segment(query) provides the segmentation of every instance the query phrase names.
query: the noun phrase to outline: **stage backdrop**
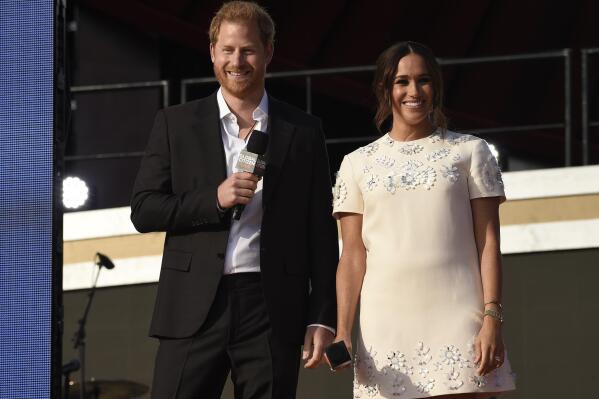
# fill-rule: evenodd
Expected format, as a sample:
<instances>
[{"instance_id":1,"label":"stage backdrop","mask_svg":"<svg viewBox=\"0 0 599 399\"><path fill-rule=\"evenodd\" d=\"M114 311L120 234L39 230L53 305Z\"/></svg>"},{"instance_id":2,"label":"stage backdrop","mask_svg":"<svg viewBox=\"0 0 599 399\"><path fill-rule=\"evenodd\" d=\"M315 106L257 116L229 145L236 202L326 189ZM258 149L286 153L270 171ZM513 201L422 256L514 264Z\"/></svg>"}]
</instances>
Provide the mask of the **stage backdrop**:
<instances>
[{"instance_id":1,"label":"stage backdrop","mask_svg":"<svg viewBox=\"0 0 599 399\"><path fill-rule=\"evenodd\" d=\"M0 398L49 398L51 387L51 325L52 261L53 89L53 1L0 0Z\"/></svg>"}]
</instances>

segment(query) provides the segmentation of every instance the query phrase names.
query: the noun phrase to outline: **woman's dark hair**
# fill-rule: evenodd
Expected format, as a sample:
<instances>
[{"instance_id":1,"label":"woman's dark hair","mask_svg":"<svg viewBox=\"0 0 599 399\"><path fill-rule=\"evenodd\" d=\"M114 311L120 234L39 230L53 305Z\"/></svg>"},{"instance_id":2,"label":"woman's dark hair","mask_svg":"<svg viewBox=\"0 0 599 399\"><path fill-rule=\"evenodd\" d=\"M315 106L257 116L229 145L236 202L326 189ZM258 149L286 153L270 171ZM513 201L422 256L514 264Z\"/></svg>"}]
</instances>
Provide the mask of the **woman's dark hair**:
<instances>
[{"instance_id":1,"label":"woman's dark hair","mask_svg":"<svg viewBox=\"0 0 599 399\"><path fill-rule=\"evenodd\" d=\"M432 122L435 127L447 129L447 120L442 110L443 84L441 70L439 65L435 57L430 49L424 45L416 42L408 41L404 41L395 44L384 51L377 59L376 68L373 85L373 89L377 100L377 109L374 120L377 128L381 133L392 125L392 105L391 95L398 64L401 58L409 54L418 54L424 59L428 72L431 76L433 91L433 103Z\"/></svg>"}]
</instances>

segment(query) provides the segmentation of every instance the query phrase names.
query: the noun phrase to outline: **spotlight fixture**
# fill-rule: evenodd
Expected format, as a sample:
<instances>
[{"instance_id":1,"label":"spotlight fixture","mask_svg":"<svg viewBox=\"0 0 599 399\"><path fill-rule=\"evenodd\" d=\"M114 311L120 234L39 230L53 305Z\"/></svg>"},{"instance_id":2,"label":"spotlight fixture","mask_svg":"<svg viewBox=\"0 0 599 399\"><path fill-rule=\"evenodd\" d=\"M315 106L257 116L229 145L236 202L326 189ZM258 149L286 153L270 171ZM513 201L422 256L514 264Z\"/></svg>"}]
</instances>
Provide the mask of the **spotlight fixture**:
<instances>
[{"instance_id":1,"label":"spotlight fixture","mask_svg":"<svg viewBox=\"0 0 599 399\"><path fill-rule=\"evenodd\" d=\"M62 193L63 205L66 209L77 209L82 207L87 201L89 197L89 189L85 181L77 177L66 177L63 181Z\"/></svg>"}]
</instances>

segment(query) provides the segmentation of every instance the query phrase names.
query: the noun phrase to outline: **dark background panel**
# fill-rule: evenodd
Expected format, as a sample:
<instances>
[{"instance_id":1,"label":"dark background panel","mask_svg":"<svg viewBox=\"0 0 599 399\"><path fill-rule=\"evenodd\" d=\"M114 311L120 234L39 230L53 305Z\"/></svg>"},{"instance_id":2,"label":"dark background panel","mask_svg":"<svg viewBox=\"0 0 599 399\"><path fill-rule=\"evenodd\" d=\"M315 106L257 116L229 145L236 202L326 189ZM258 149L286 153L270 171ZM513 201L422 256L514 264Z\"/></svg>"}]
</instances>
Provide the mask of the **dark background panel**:
<instances>
[{"instance_id":1,"label":"dark background panel","mask_svg":"<svg viewBox=\"0 0 599 399\"><path fill-rule=\"evenodd\" d=\"M532 398L555 399L585 399L599 397L599 388L596 382L599 377L596 361L599 357L599 320L595 317L599 312L599 291L596 286L599 276L599 249L504 255L504 299L506 319L504 326L504 336L513 370L517 376L517 391L503 395L504 399L528 399ZM98 380L111 379L124 379L150 385L157 342L147 336L156 289L156 284L101 288L96 294L88 322L87 375ZM341 399L351 398L352 373L348 370L333 374L323 367L315 371L301 370L298 392L298 399L318 398ZM64 362L76 357L70 340L77 327L77 321L83 311L87 297L87 291L66 292L64 297L65 311ZM224 399L232 398L231 384L227 383Z\"/></svg>"},{"instance_id":2,"label":"dark background panel","mask_svg":"<svg viewBox=\"0 0 599 399\"><path fill-rule=\"evenodd\" d=\"M269 10L277 26L275 53L269 72L284 72L318 68L333 68L373 64L383 50L397 41L413 40L425 43L442 59L545 52L572 48L571 83L572 165L582 164L581 49L599 46L599 27L593 16L599 14L599 3L592 0L541 2L536 0L508 1L483 1L421 2L352 0L284 2L258 1ZM70 3L72 18L69 35L71 86L165 80L169 82L169 104L180 103L182 79L213 76L207 32L210 19L222 2L181 0L166 3L147 0L81 0ZM564 122L564 58L537 60L509 61L459 66L444 66L446 107L451 127L460 130ZM155 112L163 105L160 90L132 90L73 94L74 106L66 156L74 157L100 153L135 152L144 147ZM367 137L378 134L373 124L374 100L371 89L372 72L312 77L312 112L323 120L326 135L328 139ZM505 171L565 166L564 128L483 134L484 138L499 148ZM92 161L101 165L94 170L127 168L123 175L110 175L121 184L105 185L106 179L92 171L91 163L67 163L67 173L89 175L88 184L99 193L89 209L128 205L128 196L122 194L137 169L134 163L116 166L118 158ZM267 80L268 91L278 98L305 109L307 83L303 77ZM589 56L589 117L599 125L599 53ZM331 171L336 171L343 155L367 142L328 145ZM188 100L206 96L218 87L211 83L188 86ZM590 162L599 162L599 127L590 127Z\"/></svg>"},{"instance_id":3,"label":"dark background panel","mask_svg":"<svg viewBox=\"0 0 599 399\"><path fill-rule=\"evenodd\" d=\"M511 359L517 375L518 392L505 398L599 398L599 388L596 383L599 376L596 360L599 356L599 344L596 339L599 335L599 320L593 316L599 313L599 291L596 286L599 276L599 249L512 255L505 257L505 283L504 292L507 321L505 325L505 333Z\"/></svg>"}]
</instances>

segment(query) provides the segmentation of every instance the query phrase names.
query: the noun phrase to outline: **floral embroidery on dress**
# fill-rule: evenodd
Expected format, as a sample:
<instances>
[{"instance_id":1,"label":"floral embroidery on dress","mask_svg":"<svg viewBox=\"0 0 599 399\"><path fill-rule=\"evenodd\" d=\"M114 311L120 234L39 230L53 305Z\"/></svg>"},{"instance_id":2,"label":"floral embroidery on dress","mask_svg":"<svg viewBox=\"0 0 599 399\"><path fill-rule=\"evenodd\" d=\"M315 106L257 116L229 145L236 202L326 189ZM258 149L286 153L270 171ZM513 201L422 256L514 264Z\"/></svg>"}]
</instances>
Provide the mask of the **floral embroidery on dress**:
<instances>
[{"instance_id":1,"label":"floral embroidery on dress","mask_svg":"<svg viewBox=\"0 0 599 399\"><path fill-rule=\"evenodd\" d=\"M364 164L363 169L363 173L366 174L371 172L372 170L372 166L368 165L369 164Z\"/></svg>"},{"instance_id":2,"label":"floral embroidery on dress","mask_svg":"<svg viewBox=\"0 0 599 399\"><path fill-rule=\"evenodd\" d=\"M402 353L398 351L393 351L387 354L387 363L382 370L383 375L392 377L391 387L393 396L401 396L407 389L404 384L404 376L409 375L413 373L413 367L408 365L406 356Z\"/></svg>"},{"instance_id":3,"label":"floral embroidery on dress","mask_svg":"<svg viewBox=\"0 0 599 399\"><path fill-rule=\"evenodd\" d=\"M425 381L419 381L416 386L416 388L419 392L424 393L428 393L434 388L435 384L435 379L432 379L432 378Z\"/></svg>"},{"instance_id":4,"label":"floral embroidery on dress","mask_svg":"<svg viewBox=\"0 0 599 399\"><path fill-rule=\"evenodd\" d=\"M446 139L447 143L454 146L459 144L474 140L476 139L476 137L468 134L461 134L453 133L449 135L448 135Z\"/></svg>"},{"instance_id":5,"label":"floral embroidery on dress","mask_svg":"<svg viewBox=\"0 0 599 399\"><path fill-rule=\"evenodd\" d=\"M429 154L426 157L428 161L435 162L446 157L451 153L451 149L447 148L448 147L443 147L443 148L436 150Z\"/></svg>"},{"instance_id":6,"label":"floral embroidery on dress","mask_svg":"<svg viewBox=\"0 0 599 399\"><path fill-rule=\"evenodd\" d=\"M486 380L485 376L473 375L470 378L470 382L477 388L481 388L485 386L486 384Z\"/></svg>"},{"instance_id":7,"label":"floral embroidery on dress","mask_svg":"<svg viewBox=\"0 0 599 399\"><path fill-rule=\"evenodd\" d=\"M508 374L501 373L498 369L485 376L476 376L472 361L467 359L465 353L474 356L474 337L466 343L465 348L459 348L455 345L446 345L440 348L440 361L433 363L432 349L421 340L416 343L414 357L409 357L399 350L393 350L387 353L381 369L377 370L379 363L376 352L371 349L362 353L367 353L362 357L356 354L354 365L354 399L367 397L371 398L389 395L395 397L400 397L410 389L414 389L421 393L427 394L432 393L441 394L440 388L444 387L451 391L458 391L467 383L472 384L476 390L492 384L500 390L503 385L502 377L513 375L508 369ZM431 373L431 371L439 372L443 373ZM429 370L432 365L433 369Z\"/></svg>"},{"instance_id":8,"label":"floral embroidery on dress","mask_svg":"<svg viewBox=\"0 0 599 399\"><path fill-rule=\"evenodd\" d=\"M436 179L436 172L431 166L425 166L422 162L415 160L410 160L400 165L399 183L401 187L407 190L412 190L422 185L429 191L434 186Z\"/></svg>"},{"instance_id":9,"label":"floral embroidery on dress","mask_svg":"<svg viewBox=\"0 0 599 399\"><path fill-rule=\"evenodd\" d=\"M341 177L337 173L336 183L333 190L333 205L336 207L342 205L345 200L347 196L347 187L345 183Z\"/></svg>"},{"instance_id":10,"label":"floral embroidery on dress","mask_svg":"<svg viewBox=\"0 0 599 399\"><path fill-rule=\"evenodd\" d=\"M455 162L459 162L461 160L461 156L458 152L458 154L455 154L452 158L453 161Z\"/></svg>"},{"instance_id":11,"label":"floral embroidery on dress","mask_svg":"<svg viewBox=\"0 0 599 399\"><path fill-rule=\"evenodd\" d=\"M379 180L380 180L378 176L374 174L369 174L366 179L365 182L365 188L367 191L371 191L378 186Z\"/></svg>"},{"instance_id":12,"label":"floral embroidery on dress","mask_svg":"<svg viewBox=\"0 0 599 399\"><path fill-rule=\"evenodd\" d=\"M417 370L418 374L423 378L425 378L427 377L429 373L429 369L425 366L419 366Z\"/></svg>"},{"instance_id":13,"label":"floral embroidery on dress","mask_svg":"<svg viewBox=\"0 0 599 399\"><path fill-rule=\"evenodd\" d=\"M393 370L398 371L404 374L409 375L413 374L413 366L409 366L407 363L407 359L405 355L401 352L397 351L393 351L387 355L388 363L389 368Z\"/></svg>"},{"instance_id":14,"label":"floral embroidery on dress","mask_svg":"<svg viewBox=\"0 0 599 399\"><path fill-rule=\"evenodd\" d=\"M379 165L386 168L390 168L394 166L396 160L386 155L383 155L378 157L375 160Z\"/></svg>"},{"instance_id":15,"label":"floral embroidery on dress","mask_svg":"<svg viewBox=\"0 0 599 399\"><path fill-rule=\"evenodd\" d=\"M461 368L472 368L472 364L471 360L463 356L458 348L454 345L448 345L441 348L439 357L440 357L441 362L448 366L457 366Z\"/></svg>"},{"instance_id":16,"label":"floral embroidery on dress","mask_svg":"<svg viewBox=\"0 0 599 399\"><path fill-rule=\"evenodd\" d=\"M448 345L450 346L445 346L440 349L440 355L441 361L447 365L451 365L452 366L460 363L461 359L461 355L459 349L453 345Z\"/></svg>"},{"instance_id":17,"label":"floral embroidery on dress","mask_svg":"<svg viewBox=\"0 0 599 399\"><path fill-rule=\"evenodd\" d=\"M487 159L482 166L482 181L487 190L493 191L497 185L503 188L503 182L500 169L495 158L491 153Z\"/></svg>"},{"instance_id":18,"label":"floral embroidery on dress","mask_svg":"<svg viewBox=\"0 0 599 399\"><path fill-rule=\"evenodd\" d=\"M432 355L430 355L430 347L424 345L423 341L419 341L416 346L416 357L418 358L419 364L425 364L431 360L432 360Z\"/></svg>"},{"instance_id":19,"label":"floral embroidery on dress","mask_svg":"<svg viewBox=\"0 0 599 399\"><path fill-rule=\"evenodd\" d=\"M374 380L376 375L376 353L371 348L363 359L356 354L356 372L354 381L358 384L354 386L354 392L358 391L358 396L360 391L364 393L369 397L374 397L378 395L379 391L378 387ZM360 381L361 377L358 373L358 365L364 365L361 369L365 374L366 379L365 383Z\"/></svg>"},{"instance_id":20,"label":"floral embroidery on dress","mask_svg":"<svg viewBox=\"0 0 599 399\"><path fill-rule=\"evenodd\" d=\"M442 140L441 133L438 131L435 132L429 136L429 142L433 143L433 144L441 141Z\"/></svg>"},{"instance_id":21,"label":"floral embroidery on dress","mask_svg":"<svg viewBox=\"0 0 599 399\"><path fill-rule=\"evenodd\" d=\"M394 195L398 187L397 180L397 174L394 170L388 174L384 176L383 183L384 188L389 192Z\"/></svg>"},{"instance_id":22,"label":"floral embroidery on dress","mask_svg":"<svg viewBox=\"0 0 599 399\"><path fill-rule=\"evenodd\" d=\"M452 183L454 183L458 181L460 175L457 167L453 165L449 166L443 165L441 167L441 173L443 177L444 177Z\"/></svg>"},{"instance_id":23,"label":"floral embroidery on dress","mask_svg":"<svg viewBox=\"0 0 599 399\"><path fill-rule=\"evenodd\" d=\"M424 380L417 382L416 389L422 393L427 393L434 388L435 379L429 377L429 364L432 360L432 356L430 352L430 347L426 346L422 341L419 341L416 346L414 359L418 366L417 370L419 375Z\"/></svg>"},{"instance_id":24,"label":"floral embroidery on dress","mask_svg":"<svg viewBox=\"0 0 599 399\"><path fill-rule=\"evenodd\" d=\"M414 155L419 153L423 151L424 149L423 145L417 144L404 144L401 148L400 146L399 152L405 155Z\"/></svg>"},{"instance_id":25,"label":"floral embroidery on dress","mask_svg":"<svg viewBox=\"0 0 599 399\"><path fill-rule=\"evenodd\" d=\"M448 380L447 384L448 388L452 390L456 390L463 386L464 382L459 378L460 376L460 372L453 367L452 366L447 376Z\"/></svg>"},{"instance_id":26,"label":"floral embroidery on dress","mask_svg":"<svg viewBox=\"0 0 599 399\"><path fill-rule=\"evenodd\" d=\"M373 154L378 150L379 146L380 145L376 142L374 142L362 147L358 150L359 152L368 155L366 156L370 156Z\"/></svg>"}]
</instances>

